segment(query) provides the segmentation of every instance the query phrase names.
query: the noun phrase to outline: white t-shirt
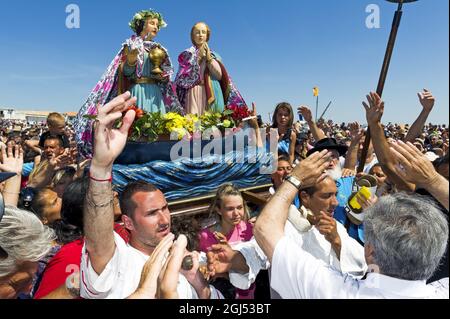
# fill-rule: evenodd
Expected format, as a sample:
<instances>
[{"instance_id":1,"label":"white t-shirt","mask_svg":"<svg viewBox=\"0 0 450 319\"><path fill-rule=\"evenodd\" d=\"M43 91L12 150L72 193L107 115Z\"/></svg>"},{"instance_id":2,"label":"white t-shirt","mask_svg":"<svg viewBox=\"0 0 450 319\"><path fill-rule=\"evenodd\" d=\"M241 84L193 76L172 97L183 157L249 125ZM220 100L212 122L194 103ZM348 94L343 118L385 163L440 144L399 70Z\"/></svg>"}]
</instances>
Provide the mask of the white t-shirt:
<instances>
[{"instance_id":1,"label":"white t-shirt","mask_svg":"<svg viewBox=\"0 0 450 319\"><path fill-rule=\"evenodd\" d=\"M284 236L276 245L272 261L271 276L271 286L285 299L370 299L380 298L399 299L413 298L422 299L427 298L432 299L449 298L448 279L434 284L427 285L425 281L412 281L402 280L376 273L369 273L366 279L360 280L340 272L334 269L321 260L317 259Z\"/></svg>"},{"instance_id":2,"label":"white t-shirt","mask_svg":"<svg viewBox=\"0 0 450 319\"><path fill-rule=\"evenodd\" d=\"M338 258L331 245L319 231L309 223L306 217L308 212L304 207L299 211L295 206L291 205L289 211L289 217L285 225L285 232L286 236L295 246L306 250L312 254L316 258L342 272L351 274L353 276L363 276L367 269L364 254L364 248L355 240L349 236L345 228L338 222L336 223L338 233L341 239L341 244L340 259ZM249 272L245 274L230 272L230 280L233 285L241 289L247 289L256 278L260 270L269 268L270 264L268 260L254 238L249 241L232 246L234 250L238 250L244 257L249 268Z\"/></svg>"},{"instance_id":3,"label":"white t-shirt","mask_svg":"<svg viewBox=\"0 0 450 319\"><path fill-rule=\"evenodd\" d=\"M92 267L85 245L83 246L81 264L81 271L80 275L81 283L81 297L87 299L124 299L134 293L138 286L140 279L143 267L149 257L143 253L128 245L118 234L114 233L114 237L116 248L114 255L100 275L98 275ZM177 289L180 299L199 299L195 290L189 283L185 277L180 272L178 285ZM211 286L211 299L220 299L224 297L219 292Z\"/></svg>"}]
</instances>

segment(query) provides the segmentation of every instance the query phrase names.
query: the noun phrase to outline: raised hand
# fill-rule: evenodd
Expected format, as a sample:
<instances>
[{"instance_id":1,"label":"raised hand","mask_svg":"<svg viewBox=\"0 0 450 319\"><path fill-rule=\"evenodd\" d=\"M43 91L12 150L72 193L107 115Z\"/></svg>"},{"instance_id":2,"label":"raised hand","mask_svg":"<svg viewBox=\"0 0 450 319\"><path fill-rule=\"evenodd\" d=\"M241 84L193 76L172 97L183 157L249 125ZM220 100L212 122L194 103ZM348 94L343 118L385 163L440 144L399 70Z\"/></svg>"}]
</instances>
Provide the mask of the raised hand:
<instances>
[{"instance_id":1,"label":"raised hand","mask_svg":"<svg viewBox=\"0 0 450 319\"><path fill-rule=\"evenodd\" d=\"M362 102L364 107L366 111L366 118L369 125L375 125L381 122L381 119L383 115L384 111L384 102L383 102L378 94L374 92L371 92L370 94L366 96L369 104Z\"/></svg>"},{"instance_id":2,"label":"raised hand","mask_svg":"<svg viewBox=\"0 0 450 319\"><path fill-rule=\"evenodd\" d=\"M357 122L352 122L354 123L350 123L350 135L353 141L354 140L358 140L359 141L362 137L364 132L365 131L361 130L360 124Z\"/></svg>"},{"instance_id":3,"label":"raised hand","mask_svg":"<svg viewBox=\"0 0 450 319\"><path fill-rule=\"evenodd\" d=\"M395 168L397 173L406 181L415 184L419 187L426 189L429 185L433 184L439 177L439 175L434 168L432 164L425 155L420 152L414 145L409 142L406 144L399 140L397 143L391 143L391 151L398 164Z\"/></svg>"},{"instance_id":4,"label":"raised hand","mask_svg":"<svg viewBox=\"0 0 450 319\"><path fill-rule=\"evenodd\" d=\"M94 140L94 147L91 168L95 169L98 178L110 177L112 166L115 160L120 154L124 148L128 137L128 131L132 124L136 114L134 110L127 110L136 103L136 98L131 96L130 92L126 92L102 107L99 106L97 118L95 125ZM119 130L113 128L115 121L121 118L124 111L127 111L122 121L122 125Z\"/></svg>"},{"instance_id":5,"label":"raised hand","mask_svg":"<svg viewBox=\"0 0 450 319\"><path fill-rule=\"evenodd\" d=\"M418 93L418 95L420 103L425 111L429 112L433 109L435 102L435 98L429 90L425 89L422 92Z\"/></svg>"},{"instance_id":6,"label":"raised hand","mask_svg":"<svg viewBox=\"0 0 450 319\"><path fill-rule=\"evenodd\" d=\"M23 152L22 148L18 145L12 146L11 145L7 147L3 144L0 150L0 170L4 172L16 173L19 177L22 173L23 163Z\"/></svg>"},{"instance_id":7,"label":"raised hand","mask_svg":"<svg viewBox=\"0 0 450 319\"><path fill-rule=\"evenodd\" d=\"M313 118L311 110L306 106L303 105L298 108L298 113L302 115L306 122L312 122L313 120Z\"/></svg>"},{"instance_id":8,"label":"raised hand","mask_svg":"<svg viewBox=\"0 0 450 319\"><path fill-rule=\"evenodd\" d=\"M253 101L252 103L252 108L250 116L252 117L248 122L251 128L258 129L259 125L258 127L257 114L256 105Z\"/></svg>"},{"instance_id":9,"label":"raised hand","mask_svg":"<svg viewBox=\"0 0 450 319\"><path fill-rule=\"evenodd\" d=\"M331 159L331 155L326 149L321 152L317 152L313 154L304 160L299 163L293 170L292 175L298 178L302 183L302 188L307 188L312 186L317 183L319 183L327 177L325 171L328 166Z\"/></svg>"},{"instance_id":10,"label":"raised hand","mask_svg":"<svg viewBox=\"0 0 450 319\"><path fill-rule=\"evenodd\" d=\"M158 282L158 278L162 270L164 263L166 259L166 256L173 244L174 236L173 234L168 234L164 239L160 241L160 242L144 265L141 275L140 281L137 289L134 294L129 297L135 299L155 299L157 291Z\"/></svg>"},{"instance_id":11,"label":"raised hand","mask_svg":"<svg viewBox=\"0 0 450 319\"><path fill-rule=\"evenodd\" d=\"M71 152L66 149L62 154L56 157L49 159L49 163L52 168L56 171L74 163L75 162L73 158Z\"/></svg>"},{"instance_id":12,"label":"raised hand","mask_svg":"<svg viewBox=\"0 0 450 319\"><path fill-rule=\"evenodd\" d=\"M187 239L185 235L179 235L179 236L173 245L169 255L159 277L158 284L158 294L160 299L178 299L179 296L177 290L179 275L181 268L187 245Z\"/></svg>"}]
</instances>

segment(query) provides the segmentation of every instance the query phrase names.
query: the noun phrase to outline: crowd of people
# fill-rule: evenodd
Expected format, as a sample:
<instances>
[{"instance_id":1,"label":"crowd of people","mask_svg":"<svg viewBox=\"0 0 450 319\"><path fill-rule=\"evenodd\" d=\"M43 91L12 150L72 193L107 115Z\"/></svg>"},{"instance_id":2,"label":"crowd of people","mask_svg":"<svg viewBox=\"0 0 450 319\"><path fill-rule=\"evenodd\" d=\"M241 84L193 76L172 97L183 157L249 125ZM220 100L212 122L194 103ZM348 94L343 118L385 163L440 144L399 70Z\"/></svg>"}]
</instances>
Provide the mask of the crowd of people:
<instances>
[{"instance_id":1,"label":"crowd of people","mask_svg":"<svg viewBox=\"0 0 450 319\"><path fill-rule=\"evenodd\" d=\"M432 93L425 90L418 95L423 110L414 123L405 125L382 122L384 103L376 93L370 93L360 110L366 114L367 126L356 122L339 124L321 119L315 122L308 106L301 106L295 111L289 103L283 102L275 107L272 123L263 126L278 137L277 165L272 175L273 186L266 203L247 203L241 191L233 184L225 184L216 190L207 213L200 218L182 217L172 218L164 193L151 184L138 180L131 183L119 194L112 183L112 166L125 147L135 111L129 109L137 100L127 91L99 109L93 136L93 156L90 160L78 154L72 126L59 113L51 113L45 124L30 124L19 121L0 120L0 298L43 299L104 298L258 299L273 298L448 298L448 240L449 178L448 126L425 124L435 102ZM364 164L359 166L367 127L372 137ZM26 178L22 172L26 163L32 163L32 171ZM122 116L122 126L116 129L111 123ZM294 121L296 111L303 116L303 121ZM371 190L365 197L363 188ZM359 209L351 204L353 198Z\"/></svg>"},{"instance_id":2,"label":"crowd of people","mask_svg":"<svg viewBox=\"0 0 450 319\"><path fill-rule=\"evenodd\" d=\"M184 215L172 216L166 195L154 185L138 178L119 189L113 182L113 165L124 150L136 114L176 112L180 115L248 109L218 53L210 49L211 28L204 22L195 23L190 32L191 46L178 56L179 69L173 82L174 71L167 49L153 40L166 24L161 14L153 10L142 10L135 15L129 25L134 33L124 44L81 108L73 125L58 113L50 113L45 124L0 119L0 298L17 299L228 299L389 298L448 298L449 128L445 125L426 124L435 103L434 95L425 88L418 96L422 110L413 124L400 124L383 121L384 103L376 93L368 93L360 111L365 113L366 123L338 123L322 118L315 121L308 106L302 105L295 109L290 103L282 102L275 106L271 123L258 122L254 104L250 117L239 119L234 134L251 132L249 144L260 150L275 140L277 147L269 153L275 159L268 196L247 196L234 184L226 183L211 191L211 201L206 213L198 216Z\"/></svg>"}]
</instances>

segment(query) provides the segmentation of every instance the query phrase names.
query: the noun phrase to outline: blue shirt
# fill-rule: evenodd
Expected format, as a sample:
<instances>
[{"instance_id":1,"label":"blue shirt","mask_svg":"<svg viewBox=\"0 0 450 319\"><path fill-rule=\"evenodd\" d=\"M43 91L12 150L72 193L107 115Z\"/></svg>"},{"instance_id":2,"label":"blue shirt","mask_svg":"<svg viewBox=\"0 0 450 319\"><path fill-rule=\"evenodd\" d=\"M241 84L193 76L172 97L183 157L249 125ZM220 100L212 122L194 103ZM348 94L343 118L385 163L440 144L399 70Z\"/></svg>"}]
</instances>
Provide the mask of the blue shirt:
<instances>
[{"instance_id":1,"label":"blue shirt","mask_svg":"<svg viewBox=\"0 0 450 319\"><path fill-rule=\"evenodd\" d=\"M336 181L336 185L338 190L337 197L337 201L339 202L339 206L335 209L334 214L334 218L347 228L349 236L355 239L361 243L364 243L364 231L363 224L359 225L359 226L354 224L347 218L346 209L348 200L352 193L352 188L354 180L354 177L344 177L346 178L341 178Z\"/></svg>"}]
</instances>

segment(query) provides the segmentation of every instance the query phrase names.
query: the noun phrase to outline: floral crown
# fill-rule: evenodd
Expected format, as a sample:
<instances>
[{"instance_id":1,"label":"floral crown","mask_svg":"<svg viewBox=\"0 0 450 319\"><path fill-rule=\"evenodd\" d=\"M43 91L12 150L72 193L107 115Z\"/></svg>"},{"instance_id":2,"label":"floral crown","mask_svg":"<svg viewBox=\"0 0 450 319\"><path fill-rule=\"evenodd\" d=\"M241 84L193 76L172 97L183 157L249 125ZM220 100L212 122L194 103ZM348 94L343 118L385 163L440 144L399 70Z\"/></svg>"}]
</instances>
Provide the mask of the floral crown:
<instances>
[{"instance_id":1,"label":"floral crown","mask_svg":"<svg viewBox=\"0 0 450 319\"><path fill-rule=\"evenodd\" d=\"M156 19L158 19L158 27L161 28L165 28L167 25L165 21L164 22L163 17L160 13L151 9L149 10L142 10L135 14L133 18L129 23L130 28L135 32L136 32L139 22L144 20L144 21L149 18Z\"/></svg>"}]
</instances>

